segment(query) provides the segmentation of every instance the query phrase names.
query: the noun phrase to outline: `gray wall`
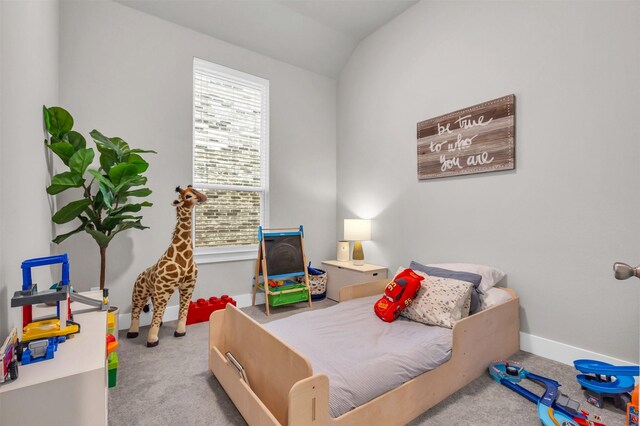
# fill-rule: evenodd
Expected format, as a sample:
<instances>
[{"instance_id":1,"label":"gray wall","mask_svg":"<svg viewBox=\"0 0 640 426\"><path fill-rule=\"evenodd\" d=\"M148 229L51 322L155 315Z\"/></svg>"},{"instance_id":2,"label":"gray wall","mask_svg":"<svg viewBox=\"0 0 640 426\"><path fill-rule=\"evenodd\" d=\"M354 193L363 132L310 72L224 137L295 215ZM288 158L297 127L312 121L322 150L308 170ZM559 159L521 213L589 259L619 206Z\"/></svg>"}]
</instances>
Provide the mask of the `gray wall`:
<instances>
[{"instance_id":1,"label":"gray wall","mask_svg":"<svg viewBox=\"0 0 640 426\"><path fill-rule=\"evenodd\" d=\"M640 263L638 177L640 154L640 132L636 115L640 110L639 3L493 2L421 2L361 43L338 78L338 232L344 217L373 217L373 241L364 244L367 260L395 269L413 259L425 262L471 262L498 266L508 273L508 285L520 293L522 308L522 331L629 361L639 360L639 286L637 280L614 281L611 266L616 259L634 264ZM516 171L425 181L416 180L416 122L512 93L516 95Z\"/></svg>"},{"instance_id":2,"label":"gray wall","mask_svg":"<svg viewBox=\"0 0 640 426\"><path fill-rule=\"evenodd\" d=\"M10 308L10 298L21 286L21 262L26 259L50 255L51 233L49 200L44 189L48 183L47 156L43 143L42 105L56 103L58 99L58 39L59 21L58 2L21 1L17 2L0 2L0 94L0 313L0 339L4 339L10 328L21 324L21 310ZM47 287L53 282L50 268L40 268L34 271L34 281ZM54 275L60 280L59 271L54 271Z\"/></svg>"},{"instance_id":3,"label":"gray wall","mask_svg":"<svg viewBox=\"0 0 640 426\"><path fill-rule=\"evenodd\" d=\"M174 187L191 183L192 111L192 60L194 56L265 78L270 81L270 223L274 227L305 225L307 255L315 264L334 255L336 176L336 81L283 63L195 32L112 2L62 2L61 7L61 29L60 103L75 116L77 130L86 135L95 128L110 136L121 136L133 146L159 151L157 155L150 156L149 186L154 192L150 199L155 205L144 212L143 223L152 228L144 231L129 231L113 240L108 250L107 284L111 292L111 302L120 306L123 312L129 312L132 287L137 274L155 262L168 246L175 222L175 211L170 205L175 197ZM254 261L202 264L194 298L225 294L237 295L251 292ZM99 260L98 247L87 235L80 235L67 240L59 249L70 252L73 282L80 289L97 285ZM178 304L175 295L170 305Z\"/></svg>"}]
</instances>

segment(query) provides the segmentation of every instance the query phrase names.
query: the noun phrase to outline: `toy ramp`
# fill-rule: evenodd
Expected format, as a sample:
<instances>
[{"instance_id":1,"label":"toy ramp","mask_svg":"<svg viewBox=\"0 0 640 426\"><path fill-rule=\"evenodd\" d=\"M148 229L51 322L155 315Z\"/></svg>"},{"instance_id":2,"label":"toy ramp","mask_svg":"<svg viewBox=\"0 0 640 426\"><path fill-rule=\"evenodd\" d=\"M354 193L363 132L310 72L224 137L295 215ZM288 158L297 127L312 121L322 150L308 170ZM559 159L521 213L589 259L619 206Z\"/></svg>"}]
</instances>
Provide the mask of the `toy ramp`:
<instances>
[{"instance_id":1,"label":"toy ramp","mask_svg":"<svg viewBox=\"0 0 640 426\"><path fill-rule=\"evenodd\" d=\"M583 373L587 373L609 376L627 376L631 377L636 376L640 376L640 366L616 366L603 362L593 360L581 359L573 362L576 369Z\"/></svg>"},{"instance_id":2,"label":"toy ramp","mask_svg":"<svg viewBox=\"0 0 640 426\"><path fill-rule=\"evenodd\" d=\"M635 386L634 376L640 375L640 366L615 366L604 362L582 359L574 361L575 368L582 373L576 377L580 385L590 390L601 393L613 394L618 393L631 392ZM604 380L600 380L600 376L615 377L615 380L610 381Z\"/></svg>"},{"instance_id":3,"label":"toy ramp","mask_svg":"<svg viewBox=\"0 0 640 426\"><path fill-rule=\"evenodd\" d=\"M558 411L557 411L550 407L539 402L537 409L538 409L538 415L541 421L544 426L580 426L573 419Z\"/></svg>"}]
</instances>

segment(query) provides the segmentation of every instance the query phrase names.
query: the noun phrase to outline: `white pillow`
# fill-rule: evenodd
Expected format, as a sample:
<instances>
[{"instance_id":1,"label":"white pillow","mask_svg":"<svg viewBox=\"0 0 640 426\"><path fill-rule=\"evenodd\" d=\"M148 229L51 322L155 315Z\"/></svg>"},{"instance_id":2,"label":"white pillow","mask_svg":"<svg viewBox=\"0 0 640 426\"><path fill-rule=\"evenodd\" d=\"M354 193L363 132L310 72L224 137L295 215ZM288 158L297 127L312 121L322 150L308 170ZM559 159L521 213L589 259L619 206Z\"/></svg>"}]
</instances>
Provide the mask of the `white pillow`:
<instances>
[{"instance_id":1,"label":"white pillow","mask_svg":"<svg viewBox=\"0 0 640 426\"><path fill-rule=\"evenodd\" d=\"M512 295L503 289L494 287L487 290L484 295L480 295L480 309L484 310L496 305L500 304L512 299Z\"/></svg>"},{"instance_id":2,"label":"white pillow","mask_svg":"<svg viewBox=\"0 0 640 426\"><path fill-rule=\"evenodd\" d=\"M469 315L470 299L472 284L464 281L447 278L429 276L422 281L422 285L414 301L402 311L401 315L409 319L429 325L442 326L440 327L452 328L457 321Z\"/></svg>"},{"instance_id":3,"label":"white pillow","mask_svg":"<svg viewBox=\"0 0 640 426\"><path fill-rule=\"evenodd\" d=\"M443 263L441 264L430 264L426 266L436 267L456 271L463 271L477 274L482 276L482 280L479 286L480 292L485 292L497 284L504 278L505 274L502 270L493 267L482 265L462 263Z\"/></svg>"},{"instance_id":4,"label":"white pillow","mask_svg":"<svg viewBox=\"0 0 640 426\"><path fill-rule=\"evenodd\" d=\"M416 301L419 298L424 296L424 289L428 284L430 276L422 271L411 269L414 273L426 279L421 282L421 289L416 297ZM471 299L471 294L469 294L469 297L465 300L461 310L461 316L462 318L466 317L470 315ZM406 267L400 266L396 272L394 278L406 269ZM448 283L457 283L458 280L453 280ZM418 320L416 321L425 323L427 322ZM405 317L410 318L410 316L405 315ZM481 307L479 304L478 311ZM454 311L458 308L453 308ZM434 323L433 325L439 325ZM442 281L445 283L447 281Z\"/></svg>"}]
</instances>

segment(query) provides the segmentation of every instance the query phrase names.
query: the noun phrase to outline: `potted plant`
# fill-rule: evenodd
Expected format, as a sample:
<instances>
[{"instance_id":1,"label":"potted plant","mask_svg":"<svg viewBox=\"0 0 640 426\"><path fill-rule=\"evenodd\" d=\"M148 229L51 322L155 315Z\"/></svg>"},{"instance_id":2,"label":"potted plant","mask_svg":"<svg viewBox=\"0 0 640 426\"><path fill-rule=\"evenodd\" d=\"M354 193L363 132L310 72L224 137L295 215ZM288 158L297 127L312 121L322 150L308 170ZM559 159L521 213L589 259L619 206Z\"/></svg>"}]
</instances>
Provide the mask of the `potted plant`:
<instances>
[{"instance_id":1,"label":"potted plant","mask_svg":"<svg viewBox=\"0 0 640 426\"><path fill-rule=\"evenodd\" d=\"M150 150L133 149L120 137L107 137L96 130L89 132L99 153L99 168L91 168L95 155L93 148L87 148L85 138L79 133L73 130L74 119L64 108L43 106L44 121L46 129L50 136L45 142L46 146L57 155L68 169L53 176L47 190L47 194L54 195L73 188L79 188L79 199L70 202L58 210L52 217L53 223L62 224L77 220L81 221L77 228L53 239L54 243L59 244L71 236L83 231L88 233L98 244L100 255L100 289L105 289L106 251L112 239L118 234L128 229L148 229L141 224L142 216L133 214L140 212L142 208L152 206L151 202L132 200L149 196L152 191L145 187L147 179L143 174L150 166L139 154L156 153Z\"/></svg>"}]
</instances>

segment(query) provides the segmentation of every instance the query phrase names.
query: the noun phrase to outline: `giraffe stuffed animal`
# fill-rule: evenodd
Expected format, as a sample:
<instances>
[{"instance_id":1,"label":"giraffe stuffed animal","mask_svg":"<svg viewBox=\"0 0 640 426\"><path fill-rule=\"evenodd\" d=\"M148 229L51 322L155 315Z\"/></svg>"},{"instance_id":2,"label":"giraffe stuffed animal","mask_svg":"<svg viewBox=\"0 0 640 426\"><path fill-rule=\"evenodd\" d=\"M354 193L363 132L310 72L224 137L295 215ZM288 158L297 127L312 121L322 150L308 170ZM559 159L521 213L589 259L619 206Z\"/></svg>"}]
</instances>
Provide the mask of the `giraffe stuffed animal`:
<instances>
[{"instance_id":1,"label":"giraffe stuffed animal","mask_svg":"<svg viewBox=\"0 0 640 426\"><path fill-rule=\"evenodd\" d=\"M176 188L179 195L178 199L173 202L177 212L177 221L170 246L155 264L147 269L138 276L134 285L132 296L131 326L127 334L127 338L134 338L138 336L140 313L150 296L153 306L153 317L147 340L147 347L157 346L159 342L158 333L168 301L175 290L179 290L180 297L179 318L177 328L174 333L174 337L183 337L186 333L186 320L189 303L194 290L198 272L196 264L193 259L192 224L192 210L195 205L204 203L207 199L206 195L194 189L189 185L186 189Z\"/></svg>"}]
</instances>

